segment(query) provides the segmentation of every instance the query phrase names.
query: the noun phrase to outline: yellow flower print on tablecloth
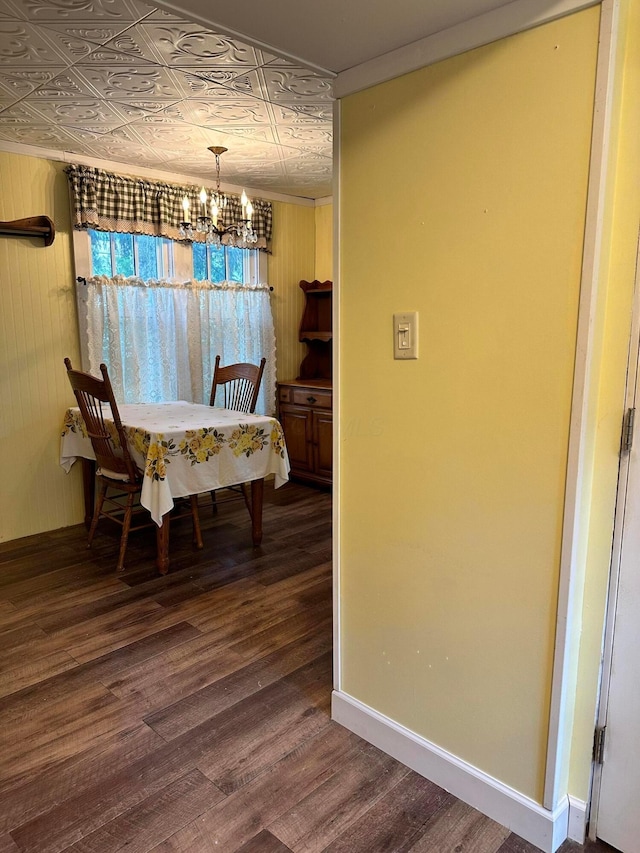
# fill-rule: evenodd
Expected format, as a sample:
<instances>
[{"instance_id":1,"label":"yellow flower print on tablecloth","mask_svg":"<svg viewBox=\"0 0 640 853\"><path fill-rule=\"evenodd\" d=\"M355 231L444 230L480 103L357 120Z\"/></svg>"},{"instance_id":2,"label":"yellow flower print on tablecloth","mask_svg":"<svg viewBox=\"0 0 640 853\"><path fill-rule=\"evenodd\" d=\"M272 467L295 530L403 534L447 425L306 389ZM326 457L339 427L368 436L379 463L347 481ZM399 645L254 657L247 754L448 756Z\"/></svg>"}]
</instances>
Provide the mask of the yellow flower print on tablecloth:
<instances>
[{"instance_id":1,"label":"yellow flower print on tablecloth","mask_svg":"<svg viewBox=\"0 0 640 853\"><path fill-rule=\"evenodd\" d=\"M62 436L63 438L70 433L80 434L83 438L88 439L88 435L86 426L79 409L70 409L66 411L63 426ZM112 440L115 447L120 447L119 437L114 423L110 420L104 420L104 426ZM107 412L104 417L109 417Z\"/></svg>"},{"instance_id":2,"label":"yellow flower print on tablecloth","mask_svg":"<svg viewBox=\"0 0 640 853\"><path fill-rule=\"evenodd\" d=\"M218 455L226 440L223 434L214 428L204 428L196 430L189 430L185 432L185 437L178 446L179 452L187 458L192 466L206 462L214 455Z\"/></svg>"},{"instance_id":3,"label":"yellow flower print on tablecloth","mask_svg":"<svg viewBox=\"0 0 640 853\"><path fill-rule=\"evenodd\" d=\"M175 443L172 439L164 440L162 434L157 434L149 444L146 457L145 470L145 475L154 480L164 480L166 477L166 466L170 461L169 456L176 453Z\"/></svg>"},{"instance_id":4,"label":"yellow flower print on tablecloth","mask_svg":"<svg viewBox=\"0 0 640 853\"><path fill-rule=\"evenodd\" d=\"M133 427L126 428L127 436L130 448L145 457L147 456L150 440L150 435L145 430Z\"/></svg>"},{"instance_id":5,"label":"yellow flower print on tablecloth","mask_svg":"<svg viewBox=\"0 0 640 853\"><path fill-rule=\"evenodd\" d=\"M104 424L110 436L113 443L114 447L119 448L120 446L120 438L116 427L114 421L106 420Z\"/></svg>"},{"instance_id":6,"label":"yellow flower print on tablecloth","mask_svg":"<svg viewBox=\"0 0 640 853\"><path fill-rule=\"evenodd\" d=\"M240 424L238 429L235 429L232 433L229 440L229 446L236 457L243 455L249 457L254 453L262 449L269 444L269 440L265 435L265 430L253 424Z\"/></svg>"},{"instance_id":7,"label":"yellow flower print on tablecloth","mask_svg":"<svg viewBox=\"0 0 640 853\"><path fill-rule=\"evenodd\" d=\"M281 424L276 420L272 420L271 425L271 444L274 452L282 458L284 458L285 444L284 434Z\"/></svg>"},{"instance_id":8,"label":"yellow flower print on tablecloth","mask_svg":"<svg viewBox=\"0 0 640 853\"><path fill-rule=\"evenodd\" d=\"M70 433L78 433L85 438L88 438L85 424L80 414L79 410L68 409L65 414L63 426L62 437L63 437Z\"/></svg>"}]
</instances>

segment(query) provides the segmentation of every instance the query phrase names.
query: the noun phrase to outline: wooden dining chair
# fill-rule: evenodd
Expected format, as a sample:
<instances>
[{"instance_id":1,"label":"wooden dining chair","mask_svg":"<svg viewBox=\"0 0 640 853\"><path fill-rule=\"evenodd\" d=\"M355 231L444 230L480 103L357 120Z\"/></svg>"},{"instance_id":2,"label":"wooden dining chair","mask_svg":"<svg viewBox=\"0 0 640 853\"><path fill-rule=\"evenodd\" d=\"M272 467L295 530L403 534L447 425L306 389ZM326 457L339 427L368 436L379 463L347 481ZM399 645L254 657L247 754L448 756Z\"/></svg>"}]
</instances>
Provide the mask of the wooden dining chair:
<instances>
[{"instance_id":1,"label":"wooden dining chair","mask_svg":"<svg viewBox=\"0 0 640 853\"><path fill-rule=\"evenodd\" d=\"M254 413L256 406L265 365L267 359L263 357L258 365L250 363L235 363L224 366L220 365L220 355L216 355L214 373L209 406L216 406L216 396L221 398L222 407L246 413ZM249 488L244 483L237 486L226 487L225 491L241 495L252 518L252 509ZM217 509L216 490L210 491L214 513Z\"/></svg>"},{"instance_id":2,"label":"wooden dining chair","mask_svg":"<svg viewBox=\"0 0 640 853\"><path fill-rule=\"evenodd\" d=\"M100 364L102 379L74 369L69 358L64 358L68 377L76 398L96 459L96 478L98 490L88 538L87 548L91 546L100 517L106 517L122 526L117 570L122 572L129 532L156 524L152 521L131 526L136 499L140 495L144 474L137 467L130 454L126 433L123 428L106 365ZM202 548L202 540L198 514L197 495L192 495L190 502L190 512L193 521L194 539L197 547Z\"/></svg>"},{"instance_id":3,"label":"wooden dining chair","mask_svg":"<svg viewBox=\"0 0 640 853\"><path fill-rule=\"evenodd\" d=\"M247 363L236 363L224 366L220 365L220 355L216 355L214 373L209 406L215 406L219 388L221 391L222 407L246 413L254 413L266 360L264 356L258 365Z\"/></svg>"}]
</instances>

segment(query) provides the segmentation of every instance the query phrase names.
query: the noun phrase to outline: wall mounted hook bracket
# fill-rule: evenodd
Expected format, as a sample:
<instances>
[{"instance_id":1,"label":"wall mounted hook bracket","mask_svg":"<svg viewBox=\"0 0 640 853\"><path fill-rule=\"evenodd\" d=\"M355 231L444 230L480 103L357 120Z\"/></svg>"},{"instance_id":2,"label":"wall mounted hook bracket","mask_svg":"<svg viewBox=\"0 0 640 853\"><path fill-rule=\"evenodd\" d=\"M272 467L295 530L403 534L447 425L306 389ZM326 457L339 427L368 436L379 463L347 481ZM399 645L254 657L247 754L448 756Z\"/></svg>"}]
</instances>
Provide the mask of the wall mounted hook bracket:
<instances>
[{"instance_id":1,"label":"wall mounted hook bracket","mask_svg":"<svg viewBox=\"0 0 640 853\"><path fill-rule=\"evenodd\" d=\"M44 238L44 245L49 246L53 243L55 236L55 228L53 222L47 215L38 216L8 221L0 221L0 235L17 236L34 236Z\"/></svg>"}]
</instances>

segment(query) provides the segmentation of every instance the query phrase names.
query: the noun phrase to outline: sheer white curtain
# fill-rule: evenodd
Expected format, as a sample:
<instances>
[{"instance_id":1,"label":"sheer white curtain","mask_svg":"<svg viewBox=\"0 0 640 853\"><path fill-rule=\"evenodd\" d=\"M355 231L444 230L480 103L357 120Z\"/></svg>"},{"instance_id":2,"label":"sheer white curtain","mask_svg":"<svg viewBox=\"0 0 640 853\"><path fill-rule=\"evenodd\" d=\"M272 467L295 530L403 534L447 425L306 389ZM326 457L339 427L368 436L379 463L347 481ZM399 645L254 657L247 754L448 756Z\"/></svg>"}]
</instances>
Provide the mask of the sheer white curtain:
<instances>
[{"instance_id":1,"label":"sheer white curtain","mask_svg":"<svg viewBox=\"0 0 640 853\"><path fill-rule=\"evenodd\" d=\"M253 287L229 282L217 283L194 281L180 284L131 278L98 276L87 280L85 293L88 365L89 372L99 375L99 363L107 363L116 398L123 403L183 400L201 403L209 403L215 357L219 354L223 365L236 362L258 363L264 355L266 363L256 411L265 414L275 414L275 338L268 286Z\"/></svg>"}]
</instances>

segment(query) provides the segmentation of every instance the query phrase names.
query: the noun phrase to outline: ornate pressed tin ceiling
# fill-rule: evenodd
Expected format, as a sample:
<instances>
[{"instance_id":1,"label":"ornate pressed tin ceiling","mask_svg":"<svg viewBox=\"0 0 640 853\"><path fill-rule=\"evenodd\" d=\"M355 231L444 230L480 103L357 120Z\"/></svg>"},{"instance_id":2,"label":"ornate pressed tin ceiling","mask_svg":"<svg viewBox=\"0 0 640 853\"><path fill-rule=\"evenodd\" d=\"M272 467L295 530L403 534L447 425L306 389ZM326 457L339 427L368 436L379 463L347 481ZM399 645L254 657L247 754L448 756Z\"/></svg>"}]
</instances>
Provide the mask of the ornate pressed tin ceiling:
<instances>
[{"instance_id":1,"label":"ornate pressed tin ceiling","mask_svg":"<svg viewBox=\"0 0 640 853\"><path fill-rule=\"evenodd\" d=\"M194 177L194 182L215 177L215 161L207 146L224 145L229 149L222 159L222 183L316 199L331 194L332 150L332 95L330 78L136 0L0 0L0 141L35 146L72 155L79 162L98 159Z\"/></svg>"}]
</instances>

